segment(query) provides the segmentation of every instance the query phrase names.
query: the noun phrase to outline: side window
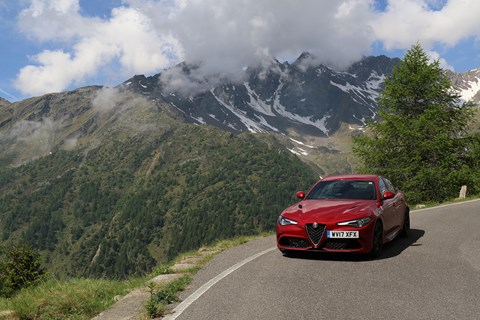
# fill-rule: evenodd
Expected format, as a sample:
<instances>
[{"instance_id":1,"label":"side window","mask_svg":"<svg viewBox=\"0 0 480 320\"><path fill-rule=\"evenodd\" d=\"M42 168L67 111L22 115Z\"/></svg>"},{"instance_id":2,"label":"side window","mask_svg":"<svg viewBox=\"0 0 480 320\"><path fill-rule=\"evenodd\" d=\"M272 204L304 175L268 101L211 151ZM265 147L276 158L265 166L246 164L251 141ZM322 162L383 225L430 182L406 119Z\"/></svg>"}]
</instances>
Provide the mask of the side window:
<instances>
[{"instance_id":1,"label":"side window","mask_svg":"<svg viewBox=\"0 0 480 320\"><path fill-rule=\"evenodd\" d=\"M387 186L383 179L384 178L379 178L379 189L382 196L384 192L388 191Z\"/></svg>"},{"instance_id":2,"label":"side window","mask_svg":"<svg viewBox=\"0 0 480 320\"><path fill-rule=\"evenodd\" d=\"M384 178L385 181L388 189L388 191L393 191L391 192L397 193L397 189L388 179Z\"/></svg>"}]
</instances>

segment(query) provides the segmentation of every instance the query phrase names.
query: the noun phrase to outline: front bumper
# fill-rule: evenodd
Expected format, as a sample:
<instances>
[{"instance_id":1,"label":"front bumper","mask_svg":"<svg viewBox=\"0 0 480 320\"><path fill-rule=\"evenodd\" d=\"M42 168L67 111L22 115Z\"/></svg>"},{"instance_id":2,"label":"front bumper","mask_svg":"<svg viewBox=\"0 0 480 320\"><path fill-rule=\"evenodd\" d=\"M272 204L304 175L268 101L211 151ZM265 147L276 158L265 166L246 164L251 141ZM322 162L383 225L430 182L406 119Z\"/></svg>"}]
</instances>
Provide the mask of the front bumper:
<instances>
[{"instance_id":1,"label":"front bumper","mask_svg":"<svg viewBox=\"0 0 480 320\"><path fill-rule=\"evenodd\" d=\"M277 247L282 251L312 251L335 252L344 252L369 253L372 248L373 233L374 221L372 221L362 228L357 228L346 226L339 226L335 224L319 224L316 229L311 226L314 224L303 224L282 226L277 223L276 231L277 241ZM327 231L359 231L359 238L327 238Z\"/></svg>"}]
</instances>

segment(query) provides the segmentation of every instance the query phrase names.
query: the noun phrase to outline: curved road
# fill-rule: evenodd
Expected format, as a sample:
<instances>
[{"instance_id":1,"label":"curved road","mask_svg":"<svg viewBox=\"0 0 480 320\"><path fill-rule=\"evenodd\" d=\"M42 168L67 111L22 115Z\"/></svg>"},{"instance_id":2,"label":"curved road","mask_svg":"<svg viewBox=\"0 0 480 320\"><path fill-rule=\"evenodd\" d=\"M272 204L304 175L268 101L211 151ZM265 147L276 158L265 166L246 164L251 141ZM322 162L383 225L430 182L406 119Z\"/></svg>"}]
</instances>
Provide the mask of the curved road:
<instances>
[{"instance_id":1,"label":"curved road","mask_svg":"<svg viewBox=\"0 0 480 320\"><path fill-rule=\"evenodd\" d=\"M398 238L386 246L380 259L372 260L346 255L312 254L291 258L284 257L275 248L275 236L269 236L226 251L219 255L206 267L196 275L189 289L181 295L182 301L166 319L192 320L275 319L404 319L457 319L480 320L480 201L471 201L458 204L411 212L412 231L407 239Z\"/></svg>"}]
</instances>

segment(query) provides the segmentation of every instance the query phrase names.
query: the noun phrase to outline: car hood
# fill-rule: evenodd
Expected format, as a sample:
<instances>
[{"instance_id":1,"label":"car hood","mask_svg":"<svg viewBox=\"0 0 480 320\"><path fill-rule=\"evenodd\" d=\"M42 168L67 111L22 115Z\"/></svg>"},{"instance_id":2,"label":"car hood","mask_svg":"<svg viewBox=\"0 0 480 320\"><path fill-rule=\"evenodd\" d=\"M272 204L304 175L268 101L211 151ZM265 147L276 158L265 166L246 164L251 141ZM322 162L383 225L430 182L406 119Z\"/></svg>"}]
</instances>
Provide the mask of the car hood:
<instances>
[{"instance_id":1,"label":"car hood","mask_svg":"<svg viewBox=\"0 0 480 320\"><path fill-rule=\"evenodd\" d=\"M327 223L333 221L342 221L364 217L372 214L376 205L376 201L366 200L302 200L302 201L286 209L283 213L284 216L297 221L312 222Z\"/></svg>"}]
</instances>

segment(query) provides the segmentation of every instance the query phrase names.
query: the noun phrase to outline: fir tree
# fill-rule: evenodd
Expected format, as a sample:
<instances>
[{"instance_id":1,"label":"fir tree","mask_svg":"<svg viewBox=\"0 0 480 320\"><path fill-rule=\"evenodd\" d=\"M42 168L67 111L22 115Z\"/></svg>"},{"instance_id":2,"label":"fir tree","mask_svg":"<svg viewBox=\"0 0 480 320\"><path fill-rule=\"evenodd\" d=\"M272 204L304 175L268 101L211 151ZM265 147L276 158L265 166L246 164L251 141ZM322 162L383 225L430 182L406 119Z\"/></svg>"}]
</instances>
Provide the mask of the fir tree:
<instances>
[{"instance_id":1,"label":"fir tree","mask_svg":"<svg viewBox=\"0 0 480 320\"><path fill-rule=\"evenodd\" d=\"M467 184L471 190L477 188L472 164L478 162L473 157L473 150L478 149L473 138L467 131L468 125L473 116L472 102L461 102L459 93L452 86L445 72L439 65L439 61L430 62L428 57L420 45L416 43L406 54L399 65L395 67L392 74L385 80L385 88L379 99L379 121L369 123L369 134L363 134L354 138L354 152L363 161L364 171L386 175L406 192L412 202L416 203L429 200L442 201L448 198L453 198L463 184Z\"/></svg>"}]
</instances>

